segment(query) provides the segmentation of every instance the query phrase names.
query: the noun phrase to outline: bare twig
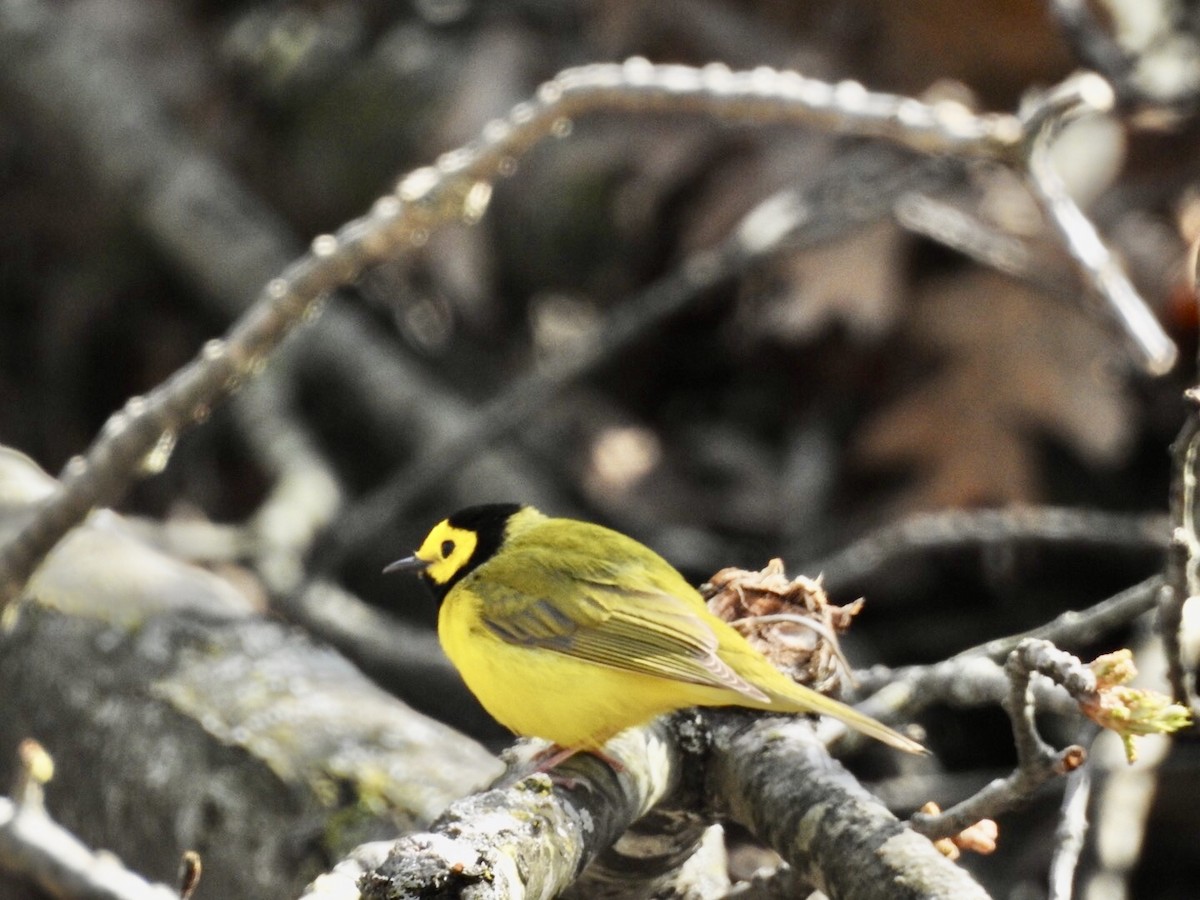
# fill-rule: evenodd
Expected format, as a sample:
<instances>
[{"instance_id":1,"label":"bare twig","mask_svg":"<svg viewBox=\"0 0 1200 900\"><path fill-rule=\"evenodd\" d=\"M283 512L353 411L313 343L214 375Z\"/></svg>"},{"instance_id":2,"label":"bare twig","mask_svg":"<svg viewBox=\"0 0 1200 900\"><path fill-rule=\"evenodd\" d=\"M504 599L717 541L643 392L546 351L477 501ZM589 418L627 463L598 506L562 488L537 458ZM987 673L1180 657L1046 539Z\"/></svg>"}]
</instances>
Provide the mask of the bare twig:
<instances>
[{"instance_id":1,"label":"bare twig","mask_svg":"<svg viewBox=\"0 0 1200 900\"><path fill-rule=\"evenodd\" d=\"M1127 683L1136 675L1128 649L1104 655L1088 665L1044 640L1024 639L1010 654L1004 667L1010 686L1004 705L1012 723L1017 753L1017 768L1008 778L998 779L948 811L935 815L919 813L912 818L914 826L927 835L942 837L956 834L972 823L1023 805L1042 784L1081 765L1087 756L1082 746L1073 745L1057 752L1042 740L1035 725L1036 700L1031 688L1034 673L1044 676L1063 689L1084 715L1121 736L1129 762L1137 759L1133 743L1138 736L1171 733L1189 724L1188 711L1153 691L1129 687Z\"/></svg>"},{"instance_id":2,"label":"bare twig","mask_svg":"<svg viewBox=\"0 0 1200 900\"><path fill-rule=\"evenodd\" d=\"M1052 544L1134 552L1165 550L1170 535L1166 518L1158 514L1126 514L1058 507L1027 507L1005 509L950 510L913 515L899 522L884 525L828 557L800 566L805 571L822 573L830 585L857 582L897 561L931 550L942 551L965 547L1007 545L1030 542L1043 546Z\"/></svg>"},{"instance_id":3,"label":"bare twig","mask_svg":"<svg viewBox=\"0 0 1200 900\"><path fill-rule=\"evenodd\" d=\"M798 877L833 896L868 898L980 898L988 896L966 872L941 855L929 841L905 827L839 765L827 757L807 724L799 720L755 720L739 712L723 711L712 719L714 732L709 784L719 808L748 828L786 859ZM846 840L852 840L856 851L846 852Z\"/></svg>"},{"instance_id":4,"label":"bare twig","mask_svg":"<svg viewBox=\"0 0 1200 900\"><path fill-rule=\"evenodd\" d=\"M44 750L33 741L24 741L21 747L18 764L18 785L11 800L0 796L0 873L10 879L25 879L55 897L70 897L85 900L175 900L180 894L164 885L152 884L127 869L110 854L99 854L87 847L72 834L51 820L42 804L41 785L50 778L53 766Z\"/></svg>"},{"instance_id":5,"label":"bare twig","mask_svg":"<svg viewBox=\"0 0 1200 900\"><path fill-rule=\"evenodd\" d=\"M1179 118L1193 114L1200 99L1200 53L1194 28L1187 27L1189 13L1187 5L1167 0L1147 0L1131 5L1109 1L1095 3L1084 0L1050 0L1048 5L1075 51L1087 66L1100 72L1113 83L1122 104L1142 112L1147 108L1159 114L1150 122L1163 121L1162 113ZM1096 16L1097 8L1104 10L1109 24L1103 24Z\"/></svg>"},{"instance_id":6,"label":"bare twig","mask_svg":"<svg viewBox=\"0 0 1200 900\"><path fill-rule=\"evenodd\" d=\"M202 872L202 859L196 851L189 850L184 852L181 859L179 884L180 884L179 894L180 900L190 900L200 883Z\"/></svg>"},{"instance_id":7,"label":"bare twig","mask_svg":"<svg viewBox=\"0 0 1200 900\"><path fill-rule=\"evenodd\" d=\"M1113 84L1120 98L1127 103L1137 95L1136 87L1131 83L1133 64L1129 56L1115 41L1112 35L1097 19L1093 5L1085 0L1049 0L1047 5L1076 53L1087 66L1097 71Z\"/></svg>"},{"instance_id":8,"label":"bare twig","mask_svg":"<svg viewBox=\"0 0 1200 900\"><path fill-rule=\"evenodd\" d=\"M1005 812L1024 805L1043 784L1080 766L1087 757L1084 748L1074 744L1058 752L1045 743L1038 733L1034 719L1035 703L1030 688L1032 675L1036 672L1047 676L1077 698L1091 698L1096 692L1096 677L1078 660L1043 641L1025 640L1010 654L1006 667L1010 688L1004 705L1012 723L1018 759L1017 769L1009 776L992 782L972 797L939 814L916 813L911 821L914 829L931 837L947 837L957 834L980 819L995 818Z\"/></svg>"},{"instance_id":9,"label":"bare twig","mask_svg":"<svg viewBox=\"0 0 1200 900\"><path fill-rule=\"evenodd\" d=\"M32 739L25 739L18 745L16 771L12 788L13 801L19 809L41 813L45 811L44 796L44 786L53 776L54 767L52 758L38 742Z\"/></svg>"},{"instance_id":10,"label":"bare twig","mask_svg":"<svg viewBox=\"0 0 1200 900\"><path fill-rule=\"evenodd\" d=\"M1051 162L1050 147L1065 124L1084 114L1111 111L1114 101L1112 89L1101 77L1091 72L1068 79L1044 94L1024 113L1023 123L1028 135L1026 169L1030 188L1088 283L1092 285L1117 321L1146 371L1155 375L1165 374L1173 368L1178 356L1177 347L1161 326L1093 225L1071 197Z\"/></svg>"},{"instance_id":11,"label":"bare twig","mask_svg":"<svg viewBox=\"0 0 1200 900\"><path fill-rule=\"evenodd\" d=\"M887 215L894 199L916 184L946 179L946 166L903 164L871 178L846 178L841 165L835 163L812 195L790 190L778 193L753 208L720 245L694 254L674 271L627 300L608 315L596 331L543 366L516 380L475 412L466 428L435 442L412 463L405 466L352 507L327 534L317 561L319 569L330 570L351 547L381 530L393 518L474 455L520 429L560 393L706 295L714 288L785 248L792 250L830 240L861 224ZM820 196L841 187L842 196ZM854 197L844 196L847 189L853 190Z\"/></svg>"},{"instance_id":12,"label":"bare twig","mask_svg":"<svg viewBox=\"0 0 1200 900\"><path fill-rule=\"evenodd\" d=\"M1170 498L1170 509L1173 531L1165 578L1159 598L1160 626L1167 657L1168 676L1176 699L1200 715L1200 703L1194 670L1195 660L1186 659L1182 632L1185 605L1200 602L1200 514L1197 507L1200 478L1200 390L1194 389L1187 391L1189 410L1180 434L1172 446L1172 480Z\"/></svg>"},{"instance_id":13,"label":"bare twig","mask_svg":"<svg viewBox=\"0 0 1200 900\"><path fill-rule=\"evenodd\" d=\"M1074 895L1073 891L1075 875L1088 826L1088 807L1091 791L1093 763L1089 761L1068 775L1061 810L1060 821L1055 833L1056 847L1050 866L1048 900L1070 900Z\"/></svg>"},{"instance_id":14,"label":"bare twig","mask_svg":"<svg viewBox=\"0 0 1200 900\"><path fill-rule=\"evenodd\" d=\"M429 833L401 838L388 861L362 881L363 897L417 897L433 883L454 891L469 886L478 898L509 896L551 897L561 891L644 810L658 801L658 818L646 824L645 834L623 837L617 850L608 851L608 871L582 882L577 896L596 896L620 884L626 896L657 896L653 890L691 850L713 812L727 815L744 824L794 865L802 865L802 877L833 895L867 898L982 898L986 896L970 877L900 823L827 754L808 723L800 718L767 718L735 710L690 711L621 733L603 752L621 763L624 771L616 773L595 756L577 755L554 770L551 782L539 774L454 804ZM613 872L614 861L628 853L624 874ZM698 779L681 777L708 770L700 797Z\"/></svg>"},{"instance_id":15,"label":"bare twig","mask_svg":"<svg viewBox=\"0 0 1200 900\"><path fill-rule=\"evenodd\" d=\"M1067 611L1046 624L1022 633L992 640L963 651L940 663L892 669L878 665L856 675L862 693L870 695L857 706L863 712L886 721L904 721L936 702L959 706L980 706L1002 701L1008 691L1008 681L999 663L1028 639L1038 639L1073 648L1086 646L1113 630L1127 625L1154 608L1162 581L1160 576L1154 576L1085 610ZM1077 705L1046 683L1033 682L1030 686L1040 708L1070 714Z\"/></svg>"},{"instance_id":16,"label":"bare twig","mask_svg":"<svg viewBox=\"0 0 1200 900\"><path fill-rule=\"evenodd\" d=\"M1111 301L1154 372L1169 368L1176 352L1044 160L1045 150L1064 118L1084 108L1101 108L1112 93L1098 76L1072 79L1050 92L1022 120L1010 115L973 115L953 101L927 104L908 98L872 93L853 81L832 85L794 73L763 68L741 73L716 65L701 69L654 65L637 58L620 65L598 64L567 70L541 87L533 100L516 105L507 118L487 124L480 140L440 157L435 165L413 171L400 182L395 196L382 197L367 215L313 241L311 251L269 282L254 307L220 340L209 341L199 358L144 398L136 398L111 418L87 454L68 465L61 487L17 537L0 550L0 604L14 597L45 553L94 506L114 502L149 459L164 464L160 449L260 369L284 337L316 310L329 292L354 280L365 269L426 240L431 230L451 221L476 221L487 209L494 180L514 170L515 160L545 136L568 134L571 118L597 109L691 111L752 124L791 122L888 139L924 151L995 159L1022 167L1021 147L1029 147L1030 182L1088 274ZM533 381L522 401L535 406L545 395L545 384ZM710 257L702 257L690 274L703 279Z\"/></svg>"},{"instance_id":17,"label":"bare twig","mask_svg":"<svg viewBox=\"0 0 1200 900\"><path fill-rule=\"evenodd\" d=\"M1050 267L1038 259L1033 249L1025 239L1004 233L972 214L936 197L920 192L912 192L896 203L895 218L901 226L950 248L977 262L1025 282L1050 295L1076 300L1080 291L1079 280L1061 266Z\"/></svg>"}]
</instances>

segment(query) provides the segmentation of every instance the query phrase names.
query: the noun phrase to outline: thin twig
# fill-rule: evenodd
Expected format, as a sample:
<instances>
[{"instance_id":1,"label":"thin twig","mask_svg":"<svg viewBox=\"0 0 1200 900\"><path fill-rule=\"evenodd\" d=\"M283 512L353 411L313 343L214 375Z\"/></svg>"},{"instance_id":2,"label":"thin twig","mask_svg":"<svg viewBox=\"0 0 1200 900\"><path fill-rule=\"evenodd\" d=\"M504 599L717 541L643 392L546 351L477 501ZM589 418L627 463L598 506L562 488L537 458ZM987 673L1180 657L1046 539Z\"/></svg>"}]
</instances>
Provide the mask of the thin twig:
<instances>
[{"instance_id":1,"label":"thin twig","mask_svg":"<svg viewBox=\"0 0 1200 900\"><path fill-rule=\"evenodd\" d=\"M884 525L828 557L800 566L805 571L822 573L829 584L856 583L902 559L930 551L944 551L967 547L1005 545L1028 542L1044 546L1053 544L1139 552L1165 550L1169 535L1167 518L1159 514L1127 514L1060 507L1019 507L1007 509L953 510L915 514L899 522Z\"/></svg>"},{"instance_id":2,"label":"thin twig","mask_svg":"<svg viewBox=\"0 0 1200 900\"><path fill-rule=\"evenodd\" d=\"M1197 39L1193 28L1188 26L1188 6L1171 0L1146 0L1130 5L1111 2L1095 3L1084 0L1049 0L1048 6L1074 51L1087 66L1100 72L1113 84L1122 105L1143 113L1148 109L1156 114L1148 121L1160 123L1193 115L1200 99L1200 72L1197 67ZM1102 23L1096 16L1097 7L1108 13L1109 23Z\"/></svg>"},{"instance_id":3,"label":"thin twig","mask_svg":"<svg viewBox=\"0 0 1200 900\"><path fill-rule=\"evenodd\" d=\"M179 884L179 900L190 900L198 887L202 876L202 858L196 851L188 850L183 853L181 858Z\"/></svg>"},{"instance_id":4,"label":"thin twig","mask_svg":"<svg viewBox=\"0 0 1200 900\"><path fill-rule=\"evenodd\" d=\"M1110 32L1100 23L1095 14L1093 5L1085 0L1049 0L1047 5L1078 57L1089 67L1103 75L1114 87L1119 98L1125 103L1135 99L1139 92L1131 80L1134 68L1131 58L1117 43Z\"/></svg>"},{"instance_id":5,"label":"thin twig","mask_svg":"<svg viewBox=\"0 0 1200 900\"><path fill-rule=\"evenodd\" d=\"M1018 760L1017 768L1010 776L992 782L972 797L939 814L916 813L912 819L913 828L926 835L937 838L954 836L981 819L992 818L1025 804L1043 784L1078 767L1087 758L1083 747L1071 745L1059 752L1044 742L1037 730L1035 720L1036 705L1030 688L1032 675L1036 672L1049 677L1076 698L1090 698L1096 691L1095 675L1077 659L1044 641L1025 640L1011 653L1005 668L1011 686L1004 705L1012 723Z\"/></svg>"},{"instance_id":6,"label":"thin twig","mask_svg":"<svg viewBox=\"0 0 1200 900\"><path fill-rule=\"evenodd\" d=\"M1114 106L1112 87L1098 75L1086 73L1069 78L1044 94L1024 113L1023 122L1028 134L1026 165L1027 183L1083 275L1108 307L1146 371L1155 375L1165 374L1173 368L1178 358L1178 349L1159 323L1093 225L1071 197L1051 161L1051 148L1057 136L1068 122L1084 114L1107 112Z\"/></svg>"},{"instance_id":7,"label":"thin twig","mask_svg":"<svg viewBox=\"0 0 1200 900\"><path fill-rule=\"evenodd\" d=\"M995 639L964 650L947 660L935 664L910 666L894 669L878 665L855 675L861 690L870 696L858 705L872 716L890 721L905 719L935 702L953 702L960 705L976 705L993 702L1001 697L997 689L1003 677L997 664L1016 648L1022 640L1033 638L1051 641L1059 646L1073 648L1083 647L1117 628L1127 625L1154 608L1161 576L1154 576L1084 610L1064 612L1049 622L1028 631Z\"/></svg>"},{"instance_id":8,"label":"thin twig","mask_svg":"<svg viewBox=\"0 0 1200 900\"><path fill-rule=\"evenodd\" d=\"M919 192L912 192L896 203L895 218L901 226L956 251L973 260L1029 284L1041 292L1075 301L1080 293L1079 279L1061 266L1050 266L1038 258L1034 250L1025 239L998 230L976 216L942 199Z\"/></svg>"},{"instance_id":9,"label":"thin twig","mask_svg":"<svg viewBox=\"0 0 1200 900\"><path fill-rule=\"evenodd\" d=\"M400 182L396 194L377 201L370 213L314 240L310 251L269 282L254 305L222 340L210 341L197 359L143 399L135 398L111 418L87 454L68 465L60 487L28 525L0 551L0 605L12 600L49 549L94 506L115 502L148 459L166 464L155 449L167 444L258 371L287 334L313 315L329 292L356 279L367 268L426 241L431 230L451 221L475 222L486 212L495 179L515 170L516 159L548 135L566 136L572 117L600 109L698 112L735 122L803 124L891 140L923 151L994 159L1029 170L1032 185L1088 273L1110 298L1154 371L1164 371L1174 359L1174 349L1115 265L1091 226L1061 189L1042 157L1063 119L1086 107L1102 107L1107 86L1098 76L1071 79L1046 94L1022 120L1006 114L974 115L953 101L927 104L908 98L870 92L855 82L828 83L766 68L736 73L719 64L697 69L632 59L621 65L597 64L567 70L538 89L536 96L485 126L479 141L442 155L435 165L413 171ZM544 398L546 385L535 377L521 395L524 403L537 404ZM703 282L713 257L702 254L688 275ZM1022 147L1032 148L1025 162Z\"/></svg>"},{"instance_id":10,"label":"thin twig","mask_svg":"<svg viewBox=\"0 0 1200 900\"><path fill-rule=\"evenodd\" d=\"M52 774L53 765L47 753L35 741L27 740L21 744L17 768L19 781L11 800L0 795L0 879L30 882L54 897L85 897L91 900L177 900L179 893L163 885L152 884L126 868L110 853L98 854L49 817L43 804L41 786Z\"/></svg>"},{"instance_id":11,"label":"thin twig","mask_svg":"<svg viewBox=\"0 0 1200 900\"><path fill-rule=\"evenodd\" d=\"M1068 775L1061 810L1060 820L1055 835L1056 850L1050 864L1048 900L1070 900L1074 896L1073 891L1075 876L1088 827L1088 807L1091 794L1093 763L1089 761Z\"/></svg>"},{"instance_id":12,"label":"thin twig","mask_svg":"<svg viewBox=\"0 0 1200 900\"><path fill-rule=\"evenodd\" d=\"M1114 630L1127 625L1155 607L1163 579L1161 575L1155 575L1084 610L1068 610L1050 621L1027 631L986 642L956 654L952 659L985 656L997 661L1004 658L1026 639L1039 639L1049 641L1060 647L1079 648L1094 642Z\"/></svg>"},{"instance_id":13,"label":"thin twig","mask_svg":"<svg viewBox=\"0 0 1200 900\"><path fill-rule=\"evenodd\" d=\"M1200 714L1200 696L1197 692L1194 661L1184 660L1183 629L1185 604L1200 602L1194 598L1200 597L1200 517L1197 506L1200 487L1200 389L1191 389L1186 394L1190 409L1180 432L1172 446L1172 480L1170 492L1170 511L1173 530L1164 583L1159 598L1159 625L1167 658L1168 677L1176 700L1192 709L1195 716Z\"/></svg>"},{"instance_id":14,"label":"thin twig","mask_svg":"<svg viewBox=\"0 0 1200 900\"><path fill-rule=\"evenodd\" d=\"M1005 676L998 662L1017 649L1023 641L1032 639L1048 641L1063 647L1083 648L1115 629L1128 625L1154 609L1162 579L1154 576L1085 610L1067 611L1049 622L1028 631L979 644L938 663L892 669L878 665L856 675L860 690L869 696L857 705L861 711L885 721L904 721L936 702L960 706L979 706L1001 701L1005 694ZM1074 705L1047 684L1035 682L1031 686L1041 707L1069 713Z\"/></svg>"},{"instance_id":15,"label":"thin twig","mask_svg":"<svg viewBox=\"0 0 1200 900\"><path fill-rule=\"evenodd\" d=\"M784 249L794 250L831 240L862 224L888 215L894 198L921 184L944 181L953 174L953 167L936 164L906 164L873 173L874 178L848 180L836 162L811 195L793 190L779 192L753 208L718 246L695 253L671 273L617 306L594 332L541 367L516 380L477 410L464 429L434 442L413 461L352 506L327 533L314 567L323 571L331 570L350 549L387 526L395 517L475 455L523 427L561 393L727 281ZM855 165L854 154L848 155L849 165Z\"/></svg>"}]
</instances>

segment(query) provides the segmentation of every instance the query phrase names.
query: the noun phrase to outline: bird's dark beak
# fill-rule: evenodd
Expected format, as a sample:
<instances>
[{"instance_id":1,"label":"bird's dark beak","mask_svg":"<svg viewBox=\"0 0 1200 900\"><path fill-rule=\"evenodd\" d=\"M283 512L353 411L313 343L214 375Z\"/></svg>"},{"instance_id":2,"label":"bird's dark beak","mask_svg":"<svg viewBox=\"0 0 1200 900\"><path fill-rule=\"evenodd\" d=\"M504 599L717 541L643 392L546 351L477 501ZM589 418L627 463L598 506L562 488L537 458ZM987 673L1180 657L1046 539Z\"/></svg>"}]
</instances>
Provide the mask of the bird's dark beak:
<instances>
[{"instance_id":1,"label":"bird's dark beak","mask_svg":"<svg viewBox=\"0 0 1200 900\"><path fill-rule=\"evenodd\" d=\"M383 573L387 574L397 572L419 572L425 569L429 563L415 555L400 559L388 565L383 569Z\"/></svg>"}]
</instances>

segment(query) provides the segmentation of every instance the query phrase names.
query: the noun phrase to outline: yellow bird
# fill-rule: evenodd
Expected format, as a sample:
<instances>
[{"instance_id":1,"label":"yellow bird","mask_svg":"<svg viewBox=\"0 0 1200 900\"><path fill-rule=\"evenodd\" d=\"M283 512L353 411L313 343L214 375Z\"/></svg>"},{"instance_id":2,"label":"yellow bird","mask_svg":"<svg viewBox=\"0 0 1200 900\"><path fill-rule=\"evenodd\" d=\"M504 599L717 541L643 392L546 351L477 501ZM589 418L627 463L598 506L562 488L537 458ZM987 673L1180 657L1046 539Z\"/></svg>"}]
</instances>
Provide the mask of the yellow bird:
<instances>
[{"instance_id":1,"label":"yellow bird","mask_svg":"<svg viewBox=\"0 0 1200 900\"><path fill-rule=\"evenodd\" d=\"M528 505L493 504L467 508L436 524L414 555L389 565L384 571L419 570L440 603L438 629L441 644L469 688L493 717L518 735L546 738L565 750L598 751L613 735L670 711L697 706L738 706L775 712L827 714L876 739L908 752L923 753L923 746L842 703L796 683L779 671L734 628L708 611L702 597L673 566L641 543L600 525L546 516Z\"/></svg>"}]
</instances>

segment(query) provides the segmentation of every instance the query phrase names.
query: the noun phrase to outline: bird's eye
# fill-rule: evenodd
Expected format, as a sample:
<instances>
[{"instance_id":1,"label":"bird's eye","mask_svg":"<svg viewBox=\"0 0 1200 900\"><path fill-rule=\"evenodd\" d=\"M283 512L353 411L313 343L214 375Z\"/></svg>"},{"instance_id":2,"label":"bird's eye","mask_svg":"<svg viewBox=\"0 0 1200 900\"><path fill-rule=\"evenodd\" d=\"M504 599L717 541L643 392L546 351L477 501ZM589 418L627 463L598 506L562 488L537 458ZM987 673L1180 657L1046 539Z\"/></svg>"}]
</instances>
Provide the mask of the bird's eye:
<instances>
[{"instance_id":1,"label":"bird's eye","mask_svg":"<svg viewBox=\"0 0 1200 900\"><path fill-rule=\"evenodd\" d=\"M454 552L455 544L453 540L445 540L441 545L441 553L443 558L447 558Z\"/></svg>"}]
</instances>

